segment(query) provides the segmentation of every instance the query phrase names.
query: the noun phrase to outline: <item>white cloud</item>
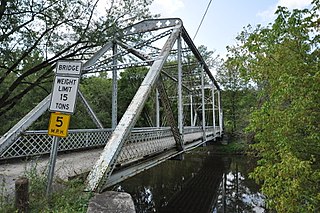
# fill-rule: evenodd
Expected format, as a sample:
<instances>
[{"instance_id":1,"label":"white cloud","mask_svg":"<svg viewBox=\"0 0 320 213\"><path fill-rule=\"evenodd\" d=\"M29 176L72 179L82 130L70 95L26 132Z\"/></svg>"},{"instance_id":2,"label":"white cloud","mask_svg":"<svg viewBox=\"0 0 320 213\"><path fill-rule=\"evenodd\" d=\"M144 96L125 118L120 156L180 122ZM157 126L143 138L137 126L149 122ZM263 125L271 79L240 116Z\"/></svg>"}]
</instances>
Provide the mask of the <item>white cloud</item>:
<instances>
[{"instance_id":1,"label":"white cloud","mask_svg":"<svg viewBox=\"0 0 320 213\"><path fill-rule=\"evenodd\" d=\"M287 7L287 8L291 10L294 9L302 9L307 7L311 5L312 0L278 0L278 2L274 5L270 7L264 11L258 13L257 16L261 17L265 20L269 20L274 18L275 16L274 14L278 7L279 6Z\"/></svg>"},{"instance_id":2,"label":"white cloud","mask_svg":"<svg viewBox=\"0 0 320 213\"><path fill-rule=\"evenodd\" d=\"M184 5L183 0L155 0L151 6L151 8L150 8L152 12L157 14L161 14L161 16L167 16L171 17L176 11L184 7Z\"/></svg>"},{"instance_id":3,"label":"white cloud","mask_svg":"<svg viewBox=\"0 0 320 213\"><path fill-rule=\"evenodd\" d=\"M286 7L290 9L301 9L307 7L311 4L312 0L279 0L278 4L276 5L278 6L282 6Z\"/></svg>"}]
</instances>

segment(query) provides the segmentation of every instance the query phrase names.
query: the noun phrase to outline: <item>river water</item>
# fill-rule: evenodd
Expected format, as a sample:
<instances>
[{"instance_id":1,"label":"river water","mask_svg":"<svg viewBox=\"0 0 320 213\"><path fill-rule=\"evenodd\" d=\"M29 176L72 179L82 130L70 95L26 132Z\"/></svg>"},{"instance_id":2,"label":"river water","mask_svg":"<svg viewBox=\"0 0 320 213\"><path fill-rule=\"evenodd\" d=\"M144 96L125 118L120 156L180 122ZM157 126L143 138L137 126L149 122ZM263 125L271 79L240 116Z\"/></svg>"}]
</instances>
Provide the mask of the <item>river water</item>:
<instances>
[{"instance_id":1,"label":"river water","mask_svg":"<svg viewBox=\"0 0 320 213\"><path fill-rule=\"evenodd\" d=\"M184 154L184 160L180 161L176 160L168 160L159 165L141 173L113 187L113 190L129 192L132 196L138 213L159 212L189 213L216 212L259 212L257 213L265 212L264 207L264 197L259 191L259 186L255 184L252 180L248 178L248 173L255 167L255 161L251 158L243 156L233 156L219 155L215 153L214 146L200 147L188 153Z\"/></svg>"}]
</instances>

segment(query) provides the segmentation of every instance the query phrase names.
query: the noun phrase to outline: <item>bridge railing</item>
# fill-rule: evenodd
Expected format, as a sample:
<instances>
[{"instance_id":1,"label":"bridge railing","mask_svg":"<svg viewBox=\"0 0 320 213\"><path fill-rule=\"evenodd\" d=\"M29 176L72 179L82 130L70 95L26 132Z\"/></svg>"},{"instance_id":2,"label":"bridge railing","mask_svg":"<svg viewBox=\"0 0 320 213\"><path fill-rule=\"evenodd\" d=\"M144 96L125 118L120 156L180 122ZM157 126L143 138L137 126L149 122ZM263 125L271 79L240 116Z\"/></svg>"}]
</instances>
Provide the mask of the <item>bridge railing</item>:
<instances>
[{"instance_id":1,"label":"bridge railing","mask_svg":"<svg viewBox=\"0 0 320 213\"><path fill-rule=\"evenodd\" d=\"M176 146L170 127L157 128L151 127L142 129L137 128L132 131L121 152L118 162L119 163L134 161L147 155L153 154ZM0 157L0 160L14 158L35 156L49 154L52 144L53 138L47 134L47 130L39 130L35 131L27 131L20 135L11 146L2 153ZM79 129L75 130L69 130L68 137L60 139L58 151L67 151L91 148L100 147L104 146L107 142L112 132L112 129ZM184 127L184 135L203 131L198 127Z\"/></svg>"},{"instance_id":2,"label":"bridge railing","mask_svg":"<svg viewBox=\"0 0 320 213\"><path fill-rule=\"evenodd\" d=\"M42 155L50 153L53 138L47 134L47 130L39 130L35 131L27 131L20 135L10 147L5 151L1 154L0 159L8 159L13 158L34 156L38 155ZM97 147L105 145L107 140L111 136L112 130L110 129L81 129L77 130L69 130L68 137L60 139L58 151L62 151L75 150L85 148L93 147Z\"/></svg>"}]
</instances>

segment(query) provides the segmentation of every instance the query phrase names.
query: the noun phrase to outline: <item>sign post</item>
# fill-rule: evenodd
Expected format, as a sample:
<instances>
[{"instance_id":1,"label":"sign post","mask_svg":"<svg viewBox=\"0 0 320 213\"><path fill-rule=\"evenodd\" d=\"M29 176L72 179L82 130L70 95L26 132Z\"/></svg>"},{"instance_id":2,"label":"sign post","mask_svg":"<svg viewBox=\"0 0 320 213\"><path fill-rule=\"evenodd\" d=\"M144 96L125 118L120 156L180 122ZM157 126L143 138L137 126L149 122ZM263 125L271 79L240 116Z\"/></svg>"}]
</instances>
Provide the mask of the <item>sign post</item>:
<instances>
[{"instance_id":1,"label":"sign post","mask_svg":"<svg viewBox=\"0 0 320 213\"><path fill-rule=\"evenodd\" d=\"M53 113L51 113L49 125L48 130L48 135L53 136L53 141L51 149L50 156L48 174L48 180L46 194L48 198L51 193L54 171L59 143L60 137L67 137L70 120L70 114L74 113L77 94L79 82L79 78L81 73L81 62L75 61L58 61L56 68L56 74L53 85L50 105L49 110Z\"/></svg>"},{"instance_id":2,"label":"sign post","mask_svg":"<svg viewBox=\"0 0 320 213\"><path fill-rule=\"evenodd\" d=\"M54 172L56 160L58 148L59 142L59 137L54 136L53 139L51 149L49 162L48 175L48 179L46 193L47 197L49 197L51 193L53 177L54 176Z\"/></svg>"}]
</instances>

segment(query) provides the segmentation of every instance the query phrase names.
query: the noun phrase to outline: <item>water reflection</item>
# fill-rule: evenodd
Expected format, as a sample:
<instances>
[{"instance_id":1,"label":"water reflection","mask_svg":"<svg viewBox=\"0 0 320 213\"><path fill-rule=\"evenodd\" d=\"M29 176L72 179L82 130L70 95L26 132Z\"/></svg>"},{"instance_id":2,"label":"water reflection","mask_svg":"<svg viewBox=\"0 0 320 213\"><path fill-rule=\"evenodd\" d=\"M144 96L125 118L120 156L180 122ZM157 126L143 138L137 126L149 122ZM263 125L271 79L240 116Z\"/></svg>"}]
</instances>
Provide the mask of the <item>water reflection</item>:
<instances>
[{"instance_id":1,"label":"water reflection","mask_svg":"<svg viewBox=\"0 0 320 213\"><path fill-rule=\"evenodd\" d=\"M256 186L250 184L251 181L247 181L241 172L233 171L229 171L229 173L224 173L223 178L222 185L217 193L219 194L217 203L213 212L236 212L234 213L241 212L256 212L260 213L265 212L264 207L263 209L264 203L264 196L258 191Z\"/></svg>"},{"instance_id":2,"label":"water reflection","mask_svg":"<svg viewBox=\"0 0 320 213\"><path fill-rule=\"evenodd\" d=\"M159 165L125 181L113 188L113 190L121 191L125 191L131 194L134 200L137 212L141 213L154 212L162 212L166 213L173 212L177 213L182 212L190 212L194 213L211 212L265 212L264 207L264 197L259 191L259 187L251 180L247 177L249 170L253 168L254 164L253 160L246 157L237 157L216 156L210 153L210 147L208 147L186 154L184 161L167 161Z\"/></svg>"}]
</instances>

